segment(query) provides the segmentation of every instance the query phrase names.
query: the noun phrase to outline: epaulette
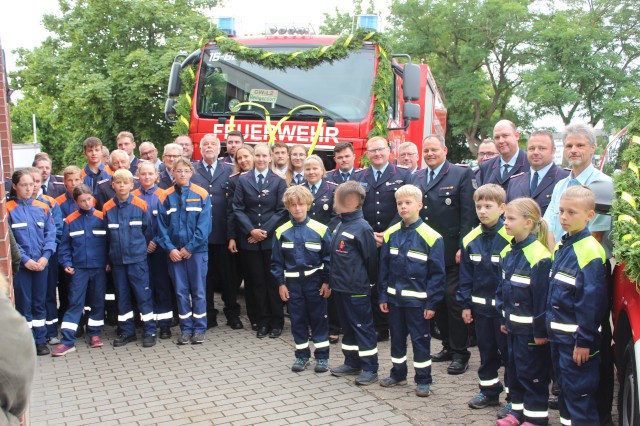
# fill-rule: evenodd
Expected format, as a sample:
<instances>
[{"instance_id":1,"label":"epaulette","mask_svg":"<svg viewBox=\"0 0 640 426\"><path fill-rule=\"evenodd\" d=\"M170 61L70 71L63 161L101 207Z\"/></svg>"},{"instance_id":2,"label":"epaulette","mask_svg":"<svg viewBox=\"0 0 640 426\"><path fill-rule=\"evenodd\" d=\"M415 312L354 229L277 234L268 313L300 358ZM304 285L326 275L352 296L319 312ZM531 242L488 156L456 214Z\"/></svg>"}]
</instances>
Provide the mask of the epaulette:
<instances>
[{"instance_id":1,"label":"epaulette","mask_svg":"<svg viewBox=\"0 0 640 426\"><path fill-rule=\"evenodd\" d=\"M330 185L337 186L338 186L340 185L332 181L328 181L327 179L326 183Z\"/></svg>"},{"instance_id":2,"label":"epaulette","mask_svg":"<svg viewBox=\"0 0 640 426\"><path fill-rule=\"evenodd\" d=\"M466 168L469 168L470 167L469 164L461 163L456 163L455 166Z\"/></svg>"},{"instance_id":3,"label":"epaulette","mask_svg":"<svg viewBox=\"0 0 640 426\"><path fill-rule=\"evenodd\" d=\"M570 168L565 167L564 170L572 172L571 171L573 170Z\"/></svg>"},{"instance_id":4,"label":"epaulette","mask_svg":"<svg viewBox=\"0 0 640 426\"><path fill-rule=\"evenodd\" d=\"M56 178L61 179L63 180L64 178L64 176L62 175L54 175ZM57 183L59 182L55 182L53 183Z\"/></svg>"},{"instance_id":5,"label":"epaulette","mask_svg":"<svg viewBox=\"0 0 640 426\"><path fill-rule=\"evenodd\" d=\"M218 160L224 160L225 156L221 156L216 159Z\"/></svg>"},{"instance_id":6,"label":"epaulette","mask_svg":"<svg viewBox=\"0 0 640 426\"><path fill-rule=\"evenodd\" d=\"M359 169L355 169L353 173L355 173L353 174L361 172L367 169L365 168L357 168Z\"/></svg>"},{"instance_id":7,"label":"epaulette","mask_svg":"<svg viewBox=\"0 0 640 426\"><path fill-rule=\"evenodd\" d=\"M232 166L234 165L234 163L230 163L225 161L222 162L227 165Z\"/></svg>"},{"instance_id":8,"label":"epaulette","mask_svg":"<svg viewBox=\"0 0 640 426\"><path fill-rule=\"evenodd\" d=\"M248 171L244 172L241 172L240 175L245 175L250 172Z\"/></svg>"},{"instance_id":9,"label":"epaulette","mask_svg":"<svg viewBox=\"0 0 640 426\"><path fill-rule=\"evenodd\" d=\"M404 169L408 169L408 166L397 164L396 163L396 167Z\"/></svg>"},{"instance_id":10,"label":"epaulette","mask_svg":"<svg viewBox=\"0 0 640 426\"><path fill-rule=\"evenodd\" d=\"M52 181L54 182L50 182L54 185L64 185L64 182Z\"/></svg>"},{"instance_id":11,"label":"epaulette","mask_svg":"<svg viewBox=\"0 0 640 426\"><path fill-rule=\"evenodd\" d=\"M237 172L232 174L228 177L230 178L241 174L240 172Z\"/></svg>"},{"instance_id":12,"label":"epaulette","mask_svg":"<svg viewBox=\"0 0 640 426\"><path fill-rule=\"evenodd\" d=\"M511 176L510 179L511 179L524 175L525 172L521 172L517 174Z\"/></svg>"},{"instance_id":13,"label":"epaulette","mask_svg":"<svg viewBox=\"0 0 640 426\"><path fill-rule=\"evenodd\" d=\"M97 185L100 185L106 182L110 181L110 179L104 179L99 181L98 180Z\"/></svg>"}]
</instances>

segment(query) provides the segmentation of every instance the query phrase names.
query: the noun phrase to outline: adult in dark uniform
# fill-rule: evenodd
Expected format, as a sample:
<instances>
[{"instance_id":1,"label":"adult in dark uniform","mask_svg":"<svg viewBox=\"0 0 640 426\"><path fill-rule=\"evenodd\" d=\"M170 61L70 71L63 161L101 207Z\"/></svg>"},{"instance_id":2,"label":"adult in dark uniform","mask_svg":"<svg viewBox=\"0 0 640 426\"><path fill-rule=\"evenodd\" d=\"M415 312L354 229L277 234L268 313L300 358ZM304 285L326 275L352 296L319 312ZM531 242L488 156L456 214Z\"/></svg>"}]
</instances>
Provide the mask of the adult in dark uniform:
<instances>
[{"instance_id":1,"label":"adult in dark uniform","mask_svg":"<svg viewBox=\"0 0 640 426\"><path fill-rule=\"evenodd\" d=\"M194 145L192 139L187 135L180 135L175 138L174 143L179 145L183 148L182 155L191 161L194 150Z\"/></svg>"},{"instance_id":2,"label":"adult in dark uniform","mask_svg":"<svg viewBox=\"0 0 640 426\"><path fill-rule=\"evenodd\" d=\"M115 191L112 186L112 175L108 178L98 182L95 208L101 212L104 204L115 196ZM109 167L114 173L116 170L123 169L128 170L130 163L129 158L126 152L118 149L113 151L110 155ZM137 189L141 186L138 178L134 176L134 189Z\"/></svg>"},{"instance_id":3,"label":"adult in dark uniform","mask_svg":"<svg viewBox=\"0 0 640 426\"><path fill-rule=\"evenodd\" d=\"M334 160L338 168L327 173L326 180L334 182L338 184L355 179L355 172L358 170L354 167L355 159L355 155L352 143L350 142L339 142L334 148Z\"/></svg>"},{"instance_id":4,"label":"adult in dark uniform","mask_svg":"<svg viewBox=\"0 0 640 426\"><path fill-rule=\"evenodd\" d=\"M224 305L224 312L228 325L233 329L242 329L243 325L239 318L240 312L240 306L237 301L237 285L231 282L229 274L230 256L227 246L227 216L226 212L227 202L226 197L229 177L233 170L231 166L223 161L217 159L220 152L220 140L213 134L205 134L199 144L202 159L194 164L195 171L190 181L203 188L209 193L211 200L212 229L209 235L208 246L209 255L206 288L207 316L209 328L217 325L216 316L218 312L214 307L214 288L220 288Z\"/></svg>"},{"instance_id":5,"label":"adult in dark uniform","mask_svg":"<svg viewBox=\"0 0 640 426\"><path fill-rule=\"evenodd\" d=\"M275 142L271 147L272 151L273 163L273 170L278 173L283 177L285 177L288 170L289 165L289 161L290 147L286 143L282 142Z\"/></svg>"},{"instance_id":6,"label":"adult in dark uniform","mask_svg":"<svg viewBox=\"0 0 640 426\"><path fill-rule=\"evenodd\" d=\"M127 131L122 131L116 136L117 149L125 151L127 153L130 163L129 170L133 176L137 175L138 164L140 160L135 156L134 149L136 145L133 134Z\"/></svg>"},{"instance_id":7,"label":"adult in dark uniform","mask_svg":"<svg viewBox=\"0 0 640 426\"><path fill-rule=\"evenodd\" d=\"M367 142L367 155L371 166L355 173L355 180L360 182L361 186L365 189L366 195L362 209L364 218L373 229L378 249L381 245L384 232L395 222L400 220L397 211L395 196L395 191L409 181L410 175L407 170L399 167L389 162L390 151L388 141L382 137L374 137ZM379 341L388 340L389 336L387 317L380 310L377 298L378 291L375 287L370 291L377 337Z\"/></svg>"},{"instance_id":8,"label":"adult in dark uniform","mask_svg":"<svg viewBox=\"0 0 640 426\"><path fill-rule=\"evenodd\" d=\"M511 177L507 192L507 202L522 197L529 197L534 199L540 207L543 216L549 204L554 188L557 182L569 175L569 171L558 167L554 164L553 160L556 149L553 140L553 134L545 130L537 130L531 134L527 143L527 158L530 165L530 171L520 173Z\"/></svg>"},{"instance_id":9,"label":"adult in dark uniform","mask_svg":"<svg viewBox=\"0 0 640 426\"><path fill-rule=\"evenodd\" d=\"M284 315L276 281L270 271L272 240L275 229L286 220L286 212L282 199L287 187L285 181L270 169L271 157L271 148L266 144L257 144L254 149L254 169L240 175L234 192L233 209L238 226L237 233L241 254L248 278L247 282L254 297L258 329L257 338L269 337L276 338L281 335L284 322Z\"/></svg>"},{"instance_id":10,"label":"adult in dark uniform","mask_svg":"<svg viewBox=\"0 0 640 426\"><path fill-rule=\"evenodd\" d=\"M62 177L56 176L51 174L52 164L51 158L45 153L38 153L35 157L32 165L40 170L42 177L42 183L41 188L36 189L42 189L42 194L55 198L65 192L66 192L66 188L64 185ZM9 190L11 189L11 185L9 183ZM7 189L7 195L9 192Z\"/></svg>"},{"instance_id":11,"label":"adult in dark uniform","mask_svg":"<svg viewBox=\"0 0 640 426\"><path fill-rule=\"evenodd\" d=\"M406 141L408 142L404 142L398 146L398 166L405 168L411 174L416 172L421 168L418 163L420 162L417 146L412 142Z\"/></svg>"},{"instance_id":12,"label":"adult in dark uniform","mask_svg":"<svg viewBox=\"0 0 640 426\"><path fill-rule=\"evenodd\" d=\"M485 162L489 160L498 156L499 154L496 147L495 142L491 139L485 139L478 145L477 159L478 167L473 171L477 181L480 170L480 166Z\"/></svg>"},{"instance_id":13,"label":"adult in dark uniform","mask_svg":"<svg viewBox=\"0 0 640 426\"><path fill-rule=\"evenodd\" d=\"M162 161L165 166L164 170L160 171L159 181L158 186L163 189L167 189L173 185L174 179L171 173L175 160L183 155L183 150L182 146L174 143L166 144L163 151Z\"/></svg>"},{"instance_id":14,"label":"adult in dark uniform","mask_svg":"<svg viewBox=\"0 0 640 426\"><path fill-rule=\"evenodd\" d=\"M478 223L473 200L474 188L472 182L474 178L471 169L454 165L446 160L447 149L443 138L438 135L428 135L423 142L423 158L427 167L412 175L412 183L420 188L423 194L423 207L420 215L425 222L443 237L445 252L446 279L445 284L445 298L436 311L436 318L443 342L443 351L432 355L433 362L452 361L448 368L448 374L462 374L468 369L468 361L470 354L468 350L468 329L461 317L462 307L455 297L459 287L459 260L461 239Z\"/></svg>"},{"instance_id":15,"label":"adult in dark uniform","mask_svg":"<svg viewBox=\"0 0 640 426\"><path fill-rule=\"evenodd\" d=\"M226 155L220 158L218 158L229 164L233 164L234 160L235 154L237 150L244 142L244 138L241 132L237 130L234 130L229 132L227 136L227 140L225 144L226 148Z\"/></svg>"},{"instance_id":16,"label":"adult in dark uniform","mask_svg":"<svg viewBox=\"0 0 640 426\"><path fill-rule=\"evenodd\" d=\"M529 170L529 164L524 151L519 148L518 141L520 135L514 123L508 120L500 120L494 127L493 133L494 141L500 155L490 160L484 162L480 167L477 184L481 185L489 183L494 183L502 186L507 191L511 176Z\"/></svg>"}]
</instances>

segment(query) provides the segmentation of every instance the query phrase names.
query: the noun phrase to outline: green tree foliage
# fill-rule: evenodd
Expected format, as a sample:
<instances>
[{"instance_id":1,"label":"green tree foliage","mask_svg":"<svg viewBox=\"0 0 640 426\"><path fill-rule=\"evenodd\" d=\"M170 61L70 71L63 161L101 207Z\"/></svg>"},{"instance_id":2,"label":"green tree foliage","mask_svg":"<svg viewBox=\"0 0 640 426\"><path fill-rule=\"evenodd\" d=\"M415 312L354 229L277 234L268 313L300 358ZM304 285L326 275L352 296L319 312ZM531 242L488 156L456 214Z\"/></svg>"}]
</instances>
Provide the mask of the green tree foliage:
<instances>
[{"instance_id":1,"label":"green tree foliage","mask_svg":"<svg viewBox=\"0 0 640 426\"><path fill-rule=\"evenodd\" d=\"M392 39L396 41L394 51L408 52L416 61L424 61L430 65L448 111L448 124L453 135L464 135L470 152L475 154L480 141L491 134L493 124L501 118L514 118L520 127L527 127L526 115L522 115L510 105L515 89L522 83L517 70L528 62L530 51L530 39L533 26L533 16L529 9L532 0L469 0L464 2L443 0L394 0L391 5Z\"/></svg>"},{"instance_id":2,"label":"green tree foliage","mask_svg":"<svg viewBox=\"0 0 640 426\"><path fill-rule=\"evenodd\" d=\"M376 14L373 1L370 1L366 9L363 8L363 0L353 0L353 13L345 12L341 12L337 6L333 14L324 12L324 23L320 26L319 31L320 34L333 35L341 35L349 32L353 29L354 17L363 13L370 14Z\"/></svg>"},{"instance_id":3,"label":"green tree foliage","mask_svg":"<svg viewBox=\"0 0 640 426\"><path fill-rule=\"evenodd\" d=\"M112 149L118 131L132 130L138 142L148 139L161 145L171 139L170 126L164 121L163 110L170 65L175 54L194 44L210 30L210 20L200 11L217 5L218 0L59 0L61 16L46 15L43 20L44 27L52 34L41 45L32 50L18 49L18 64L22 69L12 74L12 88L22 90L23 97L12 106L12 122L14 130L14 141L31 141L31 114L37 113L40 139L44 150L52 155L56 171L64 164L82 163L81 144L86 137L97 136Z\"/></svg>"},{"instance_id":4,"label":"green tree foliage","mask_svg":"<svg viewBox=\"0 0 640 426\"><path fill-rule=\"evenodd\" d=\"M566 125L577 117L585 118L594 126L604 120L606 127L620 128L627 124L631 115L630 108L637 107L640 99L640 70L638 66L640 55L640 9L636 0L577 0L566 3L548 2L549 12L539 15L534 27L532 69L524 74L524 83L519 93L536 115L552 114L559 115Z\"/></svg>"}]
</instances>

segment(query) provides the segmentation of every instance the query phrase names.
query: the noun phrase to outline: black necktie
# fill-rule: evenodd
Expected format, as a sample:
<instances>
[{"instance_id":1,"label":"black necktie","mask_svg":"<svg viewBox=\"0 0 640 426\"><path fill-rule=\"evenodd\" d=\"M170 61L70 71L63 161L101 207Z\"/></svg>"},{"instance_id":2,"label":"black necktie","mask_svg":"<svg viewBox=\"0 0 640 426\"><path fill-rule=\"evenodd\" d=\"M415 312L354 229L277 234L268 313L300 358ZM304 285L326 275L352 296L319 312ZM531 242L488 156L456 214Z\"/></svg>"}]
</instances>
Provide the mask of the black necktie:
<instances>
[{"instance_id":1,"label":"black necktie","mask_svg":"<svg viewBox=\"0 0 640 426\"><path fill-rule=\"evenodd\" d=\"M296 177L296 182L297 184L301 184L302 182L302 176L301 174L297 174Z\"/></svg>"},{"instance_id":2,"label":"black necktie","mask_svg":"<svg viewBox=\"0 0 640 426\"><path fill-rule=\"evenodd\" d=\"M311 187L311 191L314 196L316 193L316 187L315 185Z\"/></svg>"},{"instance_id":3,"label":"black necktie","mask_svg":"<svg viewBox=\"0 0 640 426\"><path fill-rule=\"evenodd\" d=\"M505 179L507 176L509 172L510 165L508 164L504 164L503 169L504 169L502 175L502 179Z\"/></svg>"},{"instance_id":4,"label":"black necktie","mask_svg":"<svg viewBox=\"0 0 640 426\"><path fill-rule=\"evenodd\" d=\"M381 177L382 173L379 169L376 173L376 181L379 181Z\"/></svg>"},{"instance_id":5,"label":"black necktie","mask_svg":"<svg viewBox=\"0 0 640 426\"><path fill-rule=\"evenodd\" d=\"M258 186L261 191L263 184L263 180L264 178L262 174L259 174L258 177Z\"/></svg>"},{"instance_id":6,"label":"black necktie","mask_svg":"<svg viewBox=\"0 0 640 426\"><path fill-rule=\"evenodd\" d=\"M435 177L435 173L434 170L431 170L429 176L428 184L431 184L433 181Z\"/></svg>"},{"instance_id":7,"label":"black necktie","mask_svg":"<svg viewBox=\"0 0 640 426\"><path fill-rule=\"evenodd\" d=\"M46 195L47 191L47 185L43 184L42 186L41 184L42 192L42 193Z\"/></svg>"},{"instance_id":8,"label":"black necktie","mask_svg":"<svg viewBox=\"0 0 640 426\"><path fill-rule=\"evenodd\" d=\"M212 166L211 165L207 165L207 170L211 176L213 175L212 168Z\"/></svg>"},{"instance_id":9,"label":"black necktie","mask_svg":"<svg viewBox=\"0 0 640 426\"><path fill-rule=\"evenodd\" d=\"M533 176L531 183L530 190L530 195L534 195L533 194L538 185L539 177L539 175L537 171L536 171Z\"/></svg>"},{"instance_id":10,"label":"black necktie","mask_svg":"<svg viewBox=\"0 0 640 426\"><path fill-rule=\"evenodd\" d=\"M349 177L350 174L345 172L341 172L342 178L343 178L343 182L344 182L348 181Z\"/></svg>"}]
</instances>

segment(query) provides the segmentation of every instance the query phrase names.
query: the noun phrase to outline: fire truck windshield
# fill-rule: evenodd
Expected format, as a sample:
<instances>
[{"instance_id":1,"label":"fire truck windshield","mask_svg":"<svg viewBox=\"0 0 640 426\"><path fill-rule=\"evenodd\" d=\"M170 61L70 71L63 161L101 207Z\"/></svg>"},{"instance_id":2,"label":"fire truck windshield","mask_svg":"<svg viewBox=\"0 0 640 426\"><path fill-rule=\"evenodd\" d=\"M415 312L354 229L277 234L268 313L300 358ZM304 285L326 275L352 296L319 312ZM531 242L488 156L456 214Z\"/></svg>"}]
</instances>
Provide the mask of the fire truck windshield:
<instances>
[{"instance_id":1,"label":"fire truck windshield","mask_svg":"<svg viewBox=\"0 0 640 426\"><path fill-rule=\"evenodd\" d=\"M205 50L201 68L197 93L197 110L200 117L215 117L226 114L239 103L249 101L263 105L271 115L276 117L284 115L294 107L305 104L315 105L334 120L346 122L359 122L365 118L370 108L372 87L374 76L375 52L373 46L364 46L361 50L351 53L347 58L329 63L324 63L308 70L289 68L285 70L272 70L253 64L237 61L233 54L224 54L215 49ZM300 50L300 46L280 47L265 46L268 50L278 52L288 52ZM250 106L240 106L239 111L251 110L263 116L262 111ZM302 111L306 118L319 114L311 109Z\"/></svg>"}]
</instances>

